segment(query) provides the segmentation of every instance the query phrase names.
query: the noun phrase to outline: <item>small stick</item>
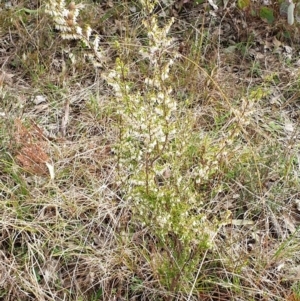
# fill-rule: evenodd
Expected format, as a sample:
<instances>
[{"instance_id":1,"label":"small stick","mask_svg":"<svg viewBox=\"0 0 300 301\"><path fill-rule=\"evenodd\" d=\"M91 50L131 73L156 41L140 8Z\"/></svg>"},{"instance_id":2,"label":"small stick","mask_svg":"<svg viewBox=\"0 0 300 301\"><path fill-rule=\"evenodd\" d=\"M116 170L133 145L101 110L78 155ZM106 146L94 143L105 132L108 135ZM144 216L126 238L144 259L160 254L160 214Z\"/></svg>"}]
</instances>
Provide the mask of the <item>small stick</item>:
<instances>
[{"instance_id":1,"label":"small stick","mask_svg":"<svg viewBox=\"0 0 300 301\"><path fill-rule=\"evenodd\" d=\"M65 114L64 115L62 118L60 131L61 131L62 136L65 137L66 135L66 130L69 119L70 104L69 100L66 100L64 107Z\"/></svg>"}]
</instances>

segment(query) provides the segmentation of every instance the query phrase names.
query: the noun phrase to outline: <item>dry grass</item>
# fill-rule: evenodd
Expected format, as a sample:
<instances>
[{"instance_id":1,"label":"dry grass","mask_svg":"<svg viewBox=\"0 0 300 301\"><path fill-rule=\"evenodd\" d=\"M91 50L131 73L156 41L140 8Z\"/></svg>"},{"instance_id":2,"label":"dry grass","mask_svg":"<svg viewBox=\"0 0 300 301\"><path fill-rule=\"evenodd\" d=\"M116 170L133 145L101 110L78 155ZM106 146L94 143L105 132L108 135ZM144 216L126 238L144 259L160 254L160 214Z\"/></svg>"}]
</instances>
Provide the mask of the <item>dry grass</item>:
<instances>
[{"instance_id":1,"label":"dry grass","mask_svg":"<svg viewBox=\"0 0 300 301\"><path fill-rule=\"evenodd\" d=\"M283 39L279 48L269 43L278 28L268 28L245 41L243 36L233 44L227 43L232 37L231 18L211 17L205 5L184 4L179 13L157 6L157 16L165 10L167 17L160 15L159 21L163 26L170 13L176 16L170 35L175 39L166 57L178 51L182 54L172 68L168 84L173 86L172 96L178 103L178 119L189 116L189 126L179 128L178 145L187 136L184 130L189 129L188 147L180 157L172 156L172 174L166 169L157 180L160 191L168 187L174 191L174 177L182 176L197 199L201 201L198 214L206 218L213 238L209 247L205 242L188 244L174 232L159 233L157 224L144 224L132 199L126 195L127 184L119 181L120 168L116 148L120 141L116 96L102 74L115 67L115 58L120 57L130 69L127 80L135 85L135 92L145 87L144 80L150 74L148 62L140 58L138 51L147 47L147 33L141 24L143 17L140 4L133 1L113 1L103 4L86 1L79 19L80 25L88 22L101 36L101 46L105 57L102 68L95 68L85 55L90 51L78 40L63 40L44 10L44 2L25 0L8 8L0 3L0 58L2 66L0 72L0 272L0 300L207 300L300 300L299 275L299 223L300 219L299 160L299 73L297 65L297 45ZM193 171L200 165L212 170L205 181L197 181ZM54 166L56 176L51 180L47 163ZM247 18L248 26L254 30L262 26L253 23ZM289 57L286 46L292 47L293 55ZM269 48L264 53L264 42ZM192 217L199 208L193 208ZM184 201L184 193L178 192Z\"/></svg>"}]
</instances>

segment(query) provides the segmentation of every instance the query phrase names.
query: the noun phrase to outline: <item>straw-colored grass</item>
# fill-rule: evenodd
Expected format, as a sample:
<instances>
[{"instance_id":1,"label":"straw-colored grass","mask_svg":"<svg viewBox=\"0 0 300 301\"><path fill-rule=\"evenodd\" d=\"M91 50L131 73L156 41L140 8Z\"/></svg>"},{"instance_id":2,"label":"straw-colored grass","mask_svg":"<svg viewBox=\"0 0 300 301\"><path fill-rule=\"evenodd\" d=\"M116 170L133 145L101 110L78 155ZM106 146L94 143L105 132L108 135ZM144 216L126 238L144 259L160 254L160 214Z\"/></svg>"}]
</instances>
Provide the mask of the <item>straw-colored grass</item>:
<instances>
[{"instance_id":1,"label":"straw-colored grass","mask_svg":"<svg viewBox=\"0 0 300 301\"><path fill-rule=\"evenodd\" d=\"M262 24L239 12L236 22L245 22L257 35L231 28L232 15L216 16L207 3L195 4L189 1L167 5L165 1L87 1L66 3L62 0L32 1L25 0L21 3L0 4L0 57L2 66L0 73L0 290L1 300L222 300L299 300L299 217L300 209L299 176L299 74L292 35L278 35L270 39L265 33L275 36L278 26L261 29ZM297 27L280 26L284 32L294 33ZM237 12L237 8L229 6L229 12Z\"/></svg>"}]
</instances>

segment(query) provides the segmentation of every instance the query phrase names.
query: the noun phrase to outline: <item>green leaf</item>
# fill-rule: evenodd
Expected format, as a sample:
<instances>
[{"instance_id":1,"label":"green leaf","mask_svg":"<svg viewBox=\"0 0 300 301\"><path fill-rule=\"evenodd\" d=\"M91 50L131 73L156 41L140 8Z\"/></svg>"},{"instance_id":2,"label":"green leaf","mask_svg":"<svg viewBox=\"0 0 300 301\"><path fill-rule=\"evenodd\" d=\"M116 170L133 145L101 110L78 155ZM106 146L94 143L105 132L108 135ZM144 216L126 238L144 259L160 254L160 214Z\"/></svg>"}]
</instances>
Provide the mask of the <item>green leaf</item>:
<instances>
[{"instance_id":1,"label":"green leaf","mask_svg":"<svg viewBox=\"0 0 300 301\"><path fill-rule=\"evenodd\" d=\"M264 6L260 8L260 10L259 14L260 18L264 19L265 20L269 23L273 23L274 19L275 19L274 17L273 10L267 7L264 7Z\"/></svg>"},{"instance_id":2,"label":"green leaf","mask_svg":"<svg viewBox=\"0 0 300 301\"><path fill-rule=\"evenodd\" d=\"M250 5L250 0L238 0L237 4L240 9L242 10L247 9Z\"/></svg>"}]
</instances>

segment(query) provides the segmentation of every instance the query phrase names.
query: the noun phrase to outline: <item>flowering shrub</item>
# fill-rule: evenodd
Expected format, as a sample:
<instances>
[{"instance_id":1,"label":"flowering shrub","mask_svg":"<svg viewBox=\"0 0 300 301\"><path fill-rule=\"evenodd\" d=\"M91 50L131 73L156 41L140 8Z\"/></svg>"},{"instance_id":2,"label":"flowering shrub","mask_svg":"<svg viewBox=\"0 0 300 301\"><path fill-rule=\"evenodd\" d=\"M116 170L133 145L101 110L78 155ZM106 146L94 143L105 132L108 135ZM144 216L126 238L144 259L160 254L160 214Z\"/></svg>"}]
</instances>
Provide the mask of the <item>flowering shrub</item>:
<instances>
[{"instance_id":1,"label":"flowering shrub","mask_svg":"<svg viewBox=\"0 0 300 301\"><path fill-rule=\"evenodd\" d=\"M78 40L82 42L84 46L92 50L92 53L87 53L86 56L93 62L95 66L100 66L103 59L103 55L99 46L99 42L100 40L98 35L95 35L93 39L91 38L92 31L91 27L87 24L84 25L84 28L79 25L77 21L79 14L80 10L84 8L84 4L75 4L75 2L70 2L68 6L66 4L64 0L50 0L46 2L45 10L52 18L55 24L55 28L61 32L61 38L68 40Z\"/></svg>"},{"instance_id":2,"label":"flowering shrub","mask_svg":"<svg viewBox=\"0 0 300 301\"><path fill-rule=\"evenodd\" d=\"M148 74L140 88L126 78L130 71L121 59L117 60L115 69L106 75L106 80L114 88L120 122L119 126L120 136L116 150L119 160L120 184L125 193L126 198L131 200L133 207L134 217L138 217L145 225L150 226L155 233L164 237L170 233L174 234L185 243L198 243L205 238L209 244L208 238L211 228L204 215L200 214L201 200L195 190L193 183L194 179L189 172L184 170L186 166L185 154L189 145L191 130L191 116L185 115L181 116L181 110L173 96L169 80L170 71L177 57L176 51L168 55L168 49L172 44L172 38L167 38L173 19L163 28L159 28L155 14L143 22L148 35L149 42L148 46L140 50L140 57L148 63ZM211 171L206 167L197 171L199 177L207 178ZM142 1L144 7L153 8L153 2L147 1Z\"/></svg>"},{"instance_id":3,"label":"flowering shrub","mask_svg":"<svg viewBox=\"0 0 300 301\"><path fill-rule=\"evenodd\" d=\"M118 163L118 182L123 198L127 200L131 206L133 219L148 229L158 238L164 249L170 251L161 253L161 258L152 265L161 283L173 291L188 285L194 279L196 270L206 251L213 247L213 241L221 225L226 224L226 213L221 220L209 218L204 210L203 195L200 188L212 181L227 165L227 152L234 147L234 141L243 125L247 125L249 116L248 102L243 102L241 109L231 109L230 113L232 118L225 135L219 138L217 143L205 132L195 133L193 129L194 119L187 108L174 97L174 90L172 69L180 56L173 45L175 41L168 36L174 19L171 19L164 27L159 27L157 17L153 12L156 1L140 0L144 17L143 24L147 39L146 45L140 47L134 62L134 66L143 80L132 80L131 63L130 58L123 59L121 46L116 42L119 54L114 67L104 73L104 78L113 91L112 99L117 117L115 126L119 134L114 148ZM57 28L62 32L62 37L66 39L78 39L95 52L93 60L101 62L101 53L98 36L92 40L89 26L84 30L78 24L76 19L80 5L70 5L66 9L64 1L48 0L47 9L52 16ZM214 189L219 190L221 184Z\"/></svg>"}]
</instances>

